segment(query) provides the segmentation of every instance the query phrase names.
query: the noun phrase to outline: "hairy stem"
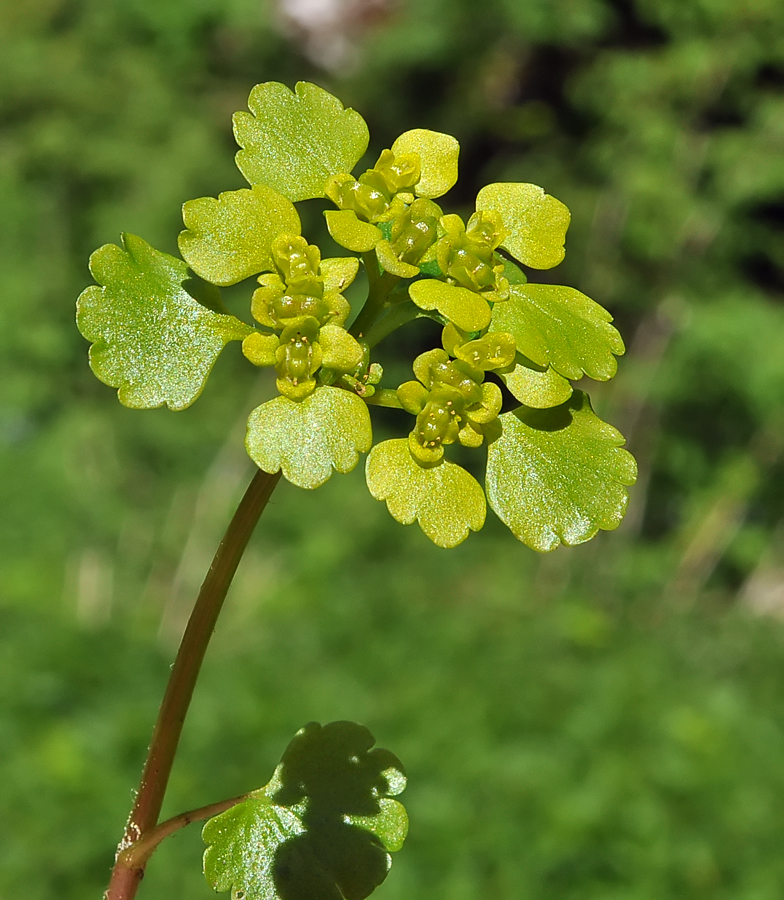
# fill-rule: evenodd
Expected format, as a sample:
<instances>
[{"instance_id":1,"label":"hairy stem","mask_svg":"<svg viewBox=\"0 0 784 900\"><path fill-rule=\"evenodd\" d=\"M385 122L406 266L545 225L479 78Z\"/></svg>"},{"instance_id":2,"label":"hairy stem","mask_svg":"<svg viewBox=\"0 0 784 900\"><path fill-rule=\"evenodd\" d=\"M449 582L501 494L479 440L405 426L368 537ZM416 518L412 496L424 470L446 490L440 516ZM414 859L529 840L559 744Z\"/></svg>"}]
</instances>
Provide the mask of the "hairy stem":
<instances>
[{"instance_id":1,"label":"hairy stem","mask_svg":"<svg viewBox=\"0 0 784 900\"><path fill-rule=\"evenodd\" d=\"M133 869L145 866L154 852L162 841L184 827L195 822L203 821L224 812L248 798L251 794L247 793L233 798L220 801L177 815L159 824L122 852L118 858L124 866Z\"/></svg>"},{"instance_id":2,"label":"hairy stem","mask_svg":"<svg viewBox=\"0 0 784 900\"><path fill-rule=\"evenodd\" d=\"M144 862L127 864L124 854L156 827L182 728L205 653L228 590L251 535L280 477L280 473L271 475L259 470L251 482L236 511L219 546L196 601L182 639L155 725L135 802L119 847L109 886L104 896L105 900L133 900L144 873Z\"/></svg>"}]
</instances>

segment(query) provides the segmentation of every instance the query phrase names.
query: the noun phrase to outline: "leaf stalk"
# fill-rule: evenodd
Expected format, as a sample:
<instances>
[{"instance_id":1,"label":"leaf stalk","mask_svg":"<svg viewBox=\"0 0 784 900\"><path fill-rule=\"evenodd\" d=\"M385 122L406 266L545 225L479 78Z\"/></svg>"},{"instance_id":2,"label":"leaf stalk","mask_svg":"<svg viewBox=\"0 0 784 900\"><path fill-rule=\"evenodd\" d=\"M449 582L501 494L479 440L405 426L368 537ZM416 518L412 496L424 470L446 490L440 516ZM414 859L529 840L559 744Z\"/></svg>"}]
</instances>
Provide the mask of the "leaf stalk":
<instances>
[{"instance_id":1,"label":"leaf stalk","mask_svg":"<svg viewBox=\"0 0 784 900\"><path fill-rule=\"evenodd\" d=\"M118 862L131 869L145 866L154 852L162 841L187 825L213 817L237 805L249 797L251 793L246 793L238 796L220 801L192 810L177 815L159 824L121 853L118 858Z\"/></svg>"}]
</instances>

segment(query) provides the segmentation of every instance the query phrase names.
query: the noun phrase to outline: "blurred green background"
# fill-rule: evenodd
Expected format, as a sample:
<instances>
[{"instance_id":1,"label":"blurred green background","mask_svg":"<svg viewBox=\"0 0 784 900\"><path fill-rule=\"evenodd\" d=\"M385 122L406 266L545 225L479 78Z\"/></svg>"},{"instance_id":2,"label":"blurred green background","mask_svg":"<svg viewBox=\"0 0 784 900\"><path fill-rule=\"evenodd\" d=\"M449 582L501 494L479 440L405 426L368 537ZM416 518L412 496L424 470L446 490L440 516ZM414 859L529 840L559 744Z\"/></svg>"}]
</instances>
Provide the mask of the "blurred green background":
<instances>
[{"instance_id":1,"label":"blurred green background","mask_svg":"<svg viewBox=\"0 0 784 900\"><path fill-rule=\"evenodd\" d=\"M415 527L402 528L367 494L360 469L311 494L282 485L251 543L205 666L164 811L173 814L265 783L292 733L309 720L360 720L408 765L411 834L379 898L560 900L779 899L784 891L784 215L784 3L774 0L284 0L277 8L256 0L18 0L0 5L0 899L69 900L101 896L178 638L213 549L252 470L242 448L243 419L271 391L230 348L195 407L182 413L125 411L86 368L86 345L73 327L74 299L88 282L88 253L127 230L175 253L182 201L240 187L229 120L257 81L315 80L366 116L375 154L411 126L449 131L462 141L461 180L448 200L468 212L477 188L491 180L533 180L574 212L564 265L540 277L578 287L611 309L630 349L614 382L591 389L597 411L624 431L641 467L629 514L619 532L539 558L494 521L453 552L433 548ZM213 897L200 874L198 826L164 844L150 865L140 898ZM318 237L320 212L312 202L305 219ZM377 429L401 429L393 412Z\"/></svg>"}]
</instances>

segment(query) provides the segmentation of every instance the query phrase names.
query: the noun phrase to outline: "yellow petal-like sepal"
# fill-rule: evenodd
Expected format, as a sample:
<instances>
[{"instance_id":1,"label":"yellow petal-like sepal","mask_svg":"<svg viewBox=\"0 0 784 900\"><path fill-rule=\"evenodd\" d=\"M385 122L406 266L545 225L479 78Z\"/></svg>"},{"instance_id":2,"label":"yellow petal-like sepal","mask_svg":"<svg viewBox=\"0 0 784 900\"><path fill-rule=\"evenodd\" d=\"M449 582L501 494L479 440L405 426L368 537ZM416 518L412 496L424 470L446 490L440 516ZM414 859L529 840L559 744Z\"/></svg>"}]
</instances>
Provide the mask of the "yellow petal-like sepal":
<instances>
[{"instance_id":1,"label":"yellow petal-like sepal","mask_svg":"<svg viewBox=\"0 0 784 900\"><path fill-rule=\"evenodd\" d=\"M243 340L242 351L246 358L255 365L261 367L276 365L276 355L280 342L276 335L254 331Z\"/></svg>"},{"instance_id":2,"label":"yellow petal-like sepal","mask_svg":"<svg viewBox=\"0 0 784 900\"><path fill-rule=\"evenodd\" d=\"M469 332L480 331L489 325L491 317L491 310L487 301L479 294L470 290L433 279L423 279L410 284L409 295L416 305L427 311L436 310L460 329Z\"/></svg>"},{"instance_id":3,"label":"yellow petal-like sepal","mask_svg":"<svg viewBox=\"0 0 784 900\"><path fill-rule=\"evenodd\" d=\"M383 234L378 227L370 223L361 221L353 210L330 210L325 212L328 231L335 242L349 250L362 253L372 250L383 238Z\"/></svg>"}]
</instances>

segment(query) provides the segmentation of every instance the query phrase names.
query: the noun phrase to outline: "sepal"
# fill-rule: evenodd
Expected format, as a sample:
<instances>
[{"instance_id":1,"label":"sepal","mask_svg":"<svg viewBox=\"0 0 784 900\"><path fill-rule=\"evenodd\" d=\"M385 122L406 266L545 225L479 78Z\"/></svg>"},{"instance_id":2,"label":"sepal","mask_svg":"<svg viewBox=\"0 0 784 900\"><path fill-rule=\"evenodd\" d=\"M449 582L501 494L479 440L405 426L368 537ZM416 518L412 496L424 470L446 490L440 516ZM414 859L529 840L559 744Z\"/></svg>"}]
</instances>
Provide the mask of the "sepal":
<instances>
[{"instance_id":1,"label":"sepal","mask_svg":"<svg viewBox=\"0 0 784 900\"><path fill-rule=\"evenodd\" d=\"M328 210L324 213L329 234L337 244L354 252L365 253L373 249L383 239L383 234L377 226L360 220L353 210Z\"/></svg>"},{"instance_id":2,"label":"sepal","mask_svg":"<svg viewBox=\"0 0 784 900\"><path fill-rule=\"evenodd\" d=\"M422 279L412 283L409 287L409 294L414 303L422 309L428 311L435 310L462 330L470 332L484 330L491 322L491 309L487 301L479 294L473 291L434 279Z\"/></svg>"}]
</instances>

